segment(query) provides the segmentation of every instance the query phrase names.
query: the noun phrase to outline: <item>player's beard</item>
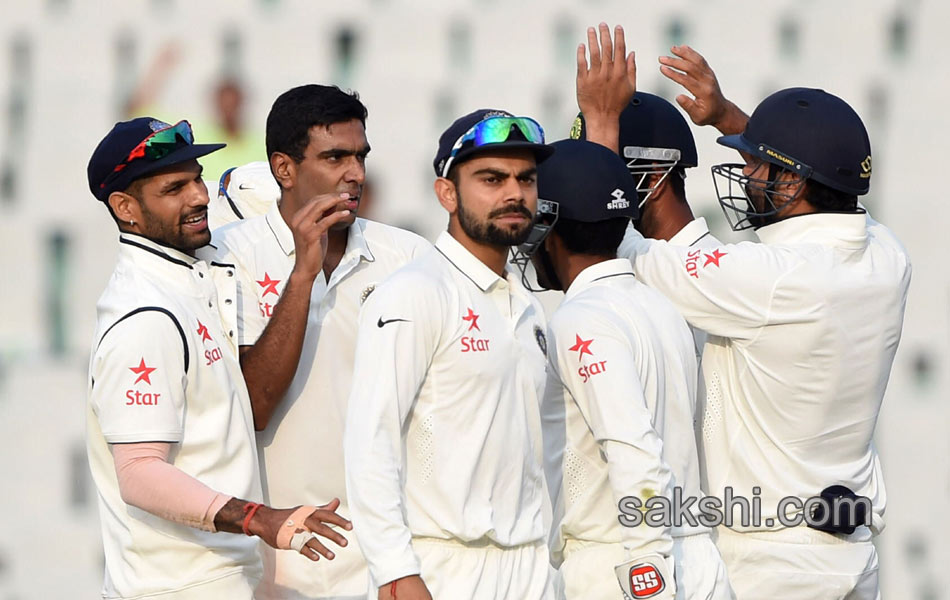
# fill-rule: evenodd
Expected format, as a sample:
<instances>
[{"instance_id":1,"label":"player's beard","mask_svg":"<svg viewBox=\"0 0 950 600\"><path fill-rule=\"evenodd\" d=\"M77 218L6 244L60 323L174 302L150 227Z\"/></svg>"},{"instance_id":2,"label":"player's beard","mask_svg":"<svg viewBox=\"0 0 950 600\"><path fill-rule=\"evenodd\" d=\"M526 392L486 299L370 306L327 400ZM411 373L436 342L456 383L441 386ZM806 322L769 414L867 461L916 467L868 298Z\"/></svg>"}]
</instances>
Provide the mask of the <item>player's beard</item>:
<instances>
[{"instance_id":1,"label":"player's beard","mask_svg":"<svg viewBox=\"0 0 950 600\"><path fill-rule=\"evenodd\" d=\"M508 247L518 245L526 241L531 231L533 214L522 204L510 205L490 212L485 221L480 221L473 215L465 210L461 194L458 195L457 213L460 227L469 238L476 242L493 246ZM509 214L521 214L527 219L523 227L516 229L503 229L494 224L492 219Z\"/></svg>"},{"instance_id":2,"label":"player's beard","mask_svg":"<svg viewBox=\"0 0 950 600\"><path fill-rule=\"evenodd\" d=\"M144 202L139 203L143 219L143 235L147 238L166 246L174 248L185 253L189 253L210 243L211 239L210 229L206 227L203 232L195 234L187 234L182 227L184 220L194 216L200 212L204 212L207 219L207 211L206 207L183 216L175 223L167 222L147 208Z\"/></svg>"}]
</instances>

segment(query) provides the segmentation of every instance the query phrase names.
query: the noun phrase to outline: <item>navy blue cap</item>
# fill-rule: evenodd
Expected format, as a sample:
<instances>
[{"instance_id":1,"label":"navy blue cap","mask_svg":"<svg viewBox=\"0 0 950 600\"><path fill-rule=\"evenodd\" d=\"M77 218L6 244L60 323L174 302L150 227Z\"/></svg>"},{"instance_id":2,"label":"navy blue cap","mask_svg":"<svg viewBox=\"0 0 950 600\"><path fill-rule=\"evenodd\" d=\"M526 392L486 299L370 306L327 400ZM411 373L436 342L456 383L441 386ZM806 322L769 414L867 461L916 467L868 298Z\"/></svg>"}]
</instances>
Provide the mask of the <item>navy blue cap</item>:
<instances>
[{"instance_id":1,"label":"navy blue cap","mask_svg":"<svg viewBox=\"0 0 950 600\"><path fill-rule=\"evenodd\" d=\"M567 139L551 144L555 149L553 156L538 168L538 191L539 199L558 202L558 218L590 223L621 217L634 219L638 217L638 206L636 185L623 160L608 148L588 141Z\"/></svg>"},{"instance_id":2,"label":"navy blue cap","mask_svg":"<svg viewBox=\"0 0 950 600\"><path fill-rule=\"evenodd\" d=\"M482 120L494 117L515 117L510 112L494 109L480 109L458 118L443 132L439 139L438 149L432 165L437 176L444 176L443 170L457 141ZM477 154L498 149L525 148L532 150L539 164L554 152L550 145L534 143L529 141L519 134L510 136L505 142L476 146L472 143L462 147L452 161L451 167L457 165Z\"/></svg>"},{"instance_id":3,"label":"navy blue cap","mask_svg":"<svg viewBox=\"0 0 950 600\"><path fill-rule=\"evenodd\" d=\"M772 94L759 104L750 118L743 133L718 138L718 143L752 155L845 193L860 195L868 193L871 173L871 148L866 128L857 113L843 100L820 89L790 88Z\"/></svg>"},{"instance_id":4,"label":"navy blue cap","mask_svg":"<svg viewBox=\"0 0 950 600\"><path fill-rule=\"evenodd\" d=\"M640 156L632 156L637 153L626 148L649 148L678 150L681 154L676 164L683 167L695 167L699 163L694 139L689 125L679 110L664 98L648 93L637 91L620 116L619 143L621 155L628 159L640 158L651 159L650 155ZM583 115L579 113L572 127L571 139L586 139L586 127ZM656 157L657 160L669 160L665 157Z\"/></svg>"},{"instance_id":5,"label":"navy blue cap","mask_svg":"<svg viewBox=\"0 0 950 600\"><path fill-rule=\"evenodd\" d=\"M153 160L143 157L132 160L114 177L109 179L116 167L124 161L136 146L156 131L171 127L172 125L151 117L140 117L128 121L116 123L111 130L98 144L89 161L87 168L87 178L90 191L99 200L105 202L112 192L125 190L137 179L166 167L200 157L225 147L225 144L191 144L179 137L181 146L159 159Z\"/></svg>"}]
</instances>

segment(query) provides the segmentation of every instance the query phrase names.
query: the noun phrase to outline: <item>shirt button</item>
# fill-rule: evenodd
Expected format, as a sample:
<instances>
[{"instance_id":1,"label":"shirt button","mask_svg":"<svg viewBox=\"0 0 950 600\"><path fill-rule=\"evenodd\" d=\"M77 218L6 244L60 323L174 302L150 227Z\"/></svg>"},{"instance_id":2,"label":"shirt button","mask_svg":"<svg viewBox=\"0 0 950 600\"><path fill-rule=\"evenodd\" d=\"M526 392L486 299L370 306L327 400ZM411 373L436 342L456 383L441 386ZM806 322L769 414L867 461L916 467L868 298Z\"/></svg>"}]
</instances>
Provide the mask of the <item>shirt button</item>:
<instances>
[{"instance_id":1,"label":"shirt button","mask_svg":"<svg viewBox=\"0 0 950 600\"><path fill-rule=\"evenodd\" d=\"M233 272L232 270L228 270L227 272L227 276L229 277L233 277Z\"/></svg>"},{"instance_id":2,"label":"shirt button","mask_svg":"<svg viewBox=\"0 0 950 600\"><path fill-rule=\"evenodd\" d=\"M211 308L213 308L213 302L209 301L208 303L208 307Z\"/></svg>"},{"instance_id":3,"label":"shirt button","mask_svg":"<svg viewBox=\"0 0 950 600\"><path fill-rule=\"evenodd\" d=\"M234 333L233 330L230 330L228 334L230 336L228 337L233 337Z\"/></svg>"},{"instance_id":4,"label":"shirt button","mask_svg":"<svg viewBox=\"0 0 950 600\"><path fill-rule=\"evenodd\" d=\"M199 271L198 274L200 278L203 278L204 277L204 273Z\"/></svg>"},{"instance_id":5,"label":"shirt button","mask_svg":"<svg viewBox=\"0 0 950 600\"><path fill-rule=\"evenodd\" d=\"M229 305L232 304L232 299L228 298L226 299L225 300L225 304Z\"/></svg>"}]
</instances>

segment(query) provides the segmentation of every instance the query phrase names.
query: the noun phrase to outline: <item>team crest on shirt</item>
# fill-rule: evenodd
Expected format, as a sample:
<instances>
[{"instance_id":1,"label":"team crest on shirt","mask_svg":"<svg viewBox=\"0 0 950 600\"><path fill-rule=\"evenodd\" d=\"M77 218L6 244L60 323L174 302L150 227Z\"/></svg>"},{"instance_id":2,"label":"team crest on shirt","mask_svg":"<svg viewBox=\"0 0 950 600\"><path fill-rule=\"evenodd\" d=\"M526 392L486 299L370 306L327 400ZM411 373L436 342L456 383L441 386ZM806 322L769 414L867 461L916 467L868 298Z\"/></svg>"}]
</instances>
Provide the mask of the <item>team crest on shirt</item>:
<instances>
[{"instance_id":1,"label":"team crest on shirt","mask_svg":"<svg viewBox=\"0 0 950 600\"><path fill-rule=\"evenodd\" d=\"M544 332L540 326L536 325L534 327L534 332L535 338L539 347L544 355L547 356L547 348L546 337Z\"/></svg>"},{"instance_id":2,"label":"team crest on shirt","mask_svg":"<svg viewBox=\"0 0 950 600\"><path fill-rule=\"evenodd\" d=\"M360 304L362 305L366 301L370 294L374 292L376 288L376 284L371 284L365 288L362 292L360 298Z\"/></svg>"}]
</instances>

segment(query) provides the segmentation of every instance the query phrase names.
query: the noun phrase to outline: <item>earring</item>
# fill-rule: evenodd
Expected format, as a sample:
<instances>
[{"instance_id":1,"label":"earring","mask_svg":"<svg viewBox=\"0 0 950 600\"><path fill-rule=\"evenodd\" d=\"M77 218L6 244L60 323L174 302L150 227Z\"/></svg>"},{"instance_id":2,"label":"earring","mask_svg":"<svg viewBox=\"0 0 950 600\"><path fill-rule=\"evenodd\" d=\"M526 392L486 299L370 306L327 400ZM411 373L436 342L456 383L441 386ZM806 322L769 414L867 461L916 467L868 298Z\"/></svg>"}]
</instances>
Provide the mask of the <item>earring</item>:
<instances>
[{"instance_id":1,"label":"earring","mask_svg":"<svg viewBox=\"0 0 950 600\"><path fill-rule=\"evenodd\" d=\"M130 226L134 227L135 226L135 222L133 218L132 220L129 221Z\"/></svg>"}]
</instances>

